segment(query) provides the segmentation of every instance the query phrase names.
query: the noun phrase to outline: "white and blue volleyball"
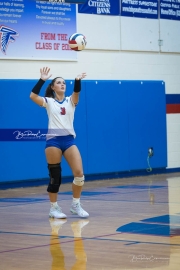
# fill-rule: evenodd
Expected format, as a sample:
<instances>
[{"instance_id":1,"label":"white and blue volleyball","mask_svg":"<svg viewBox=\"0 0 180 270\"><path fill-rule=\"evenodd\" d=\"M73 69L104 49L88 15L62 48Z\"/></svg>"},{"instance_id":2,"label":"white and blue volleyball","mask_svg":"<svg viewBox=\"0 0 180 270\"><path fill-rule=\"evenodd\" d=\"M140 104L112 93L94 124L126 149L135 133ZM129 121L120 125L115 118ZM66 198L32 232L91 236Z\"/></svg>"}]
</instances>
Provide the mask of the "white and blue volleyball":
<instances>
[{"instance_id":1,"label":"white and blue volleyball","mask_svg":"<svg viewBox=\"0 0 180 270\"><path fill-rule=\"evenodd\" d=\"M69 45L72 50L77 51L81 51L85 49L87 43L86 38L83 34L77 33L72 34L69 38Z\"/></svg>"}]
</instances>

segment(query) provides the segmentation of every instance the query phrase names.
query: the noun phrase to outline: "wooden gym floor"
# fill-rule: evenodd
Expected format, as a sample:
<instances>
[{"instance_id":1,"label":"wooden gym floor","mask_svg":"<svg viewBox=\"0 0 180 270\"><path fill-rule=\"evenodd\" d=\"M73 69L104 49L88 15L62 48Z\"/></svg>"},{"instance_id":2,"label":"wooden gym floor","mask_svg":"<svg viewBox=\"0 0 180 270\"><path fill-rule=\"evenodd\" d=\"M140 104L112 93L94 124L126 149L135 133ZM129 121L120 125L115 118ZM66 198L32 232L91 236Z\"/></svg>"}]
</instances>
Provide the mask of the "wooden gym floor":
<instances>
[{"instance_id":1,"label":"wooden gym floor","mask_svg":"<svg viewBox=\"0 0 180 270\"><path fill-rule=\"evenodd\" d=\"M139 177L86 182L83 191L81 201L84 207L90 214L89 219L81 219L73 215L69 211L72 196L71 191L71 184L63 184L59 193L59 204L67 215L67 220L53 220L48 218L50 206L45 186L37 187L0 190L0 270L86 270L125 270L129 269L180 270L180 172L175 174L153 175Z\"/></svg>"}]
</instances>

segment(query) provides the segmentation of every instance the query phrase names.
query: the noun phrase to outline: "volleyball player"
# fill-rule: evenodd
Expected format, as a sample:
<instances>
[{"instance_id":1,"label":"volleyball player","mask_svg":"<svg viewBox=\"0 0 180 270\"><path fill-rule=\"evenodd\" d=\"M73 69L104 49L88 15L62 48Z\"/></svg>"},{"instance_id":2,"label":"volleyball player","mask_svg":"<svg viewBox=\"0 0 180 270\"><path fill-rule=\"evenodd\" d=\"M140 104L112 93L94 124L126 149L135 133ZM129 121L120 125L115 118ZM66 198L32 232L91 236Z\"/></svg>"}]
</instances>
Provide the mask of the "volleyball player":
<instances>
[{"instance_id":1,"label":"volleyball player","mask_svg":"<svg viewBox=\"0 0 180 270\"><path fill-rule=\"evenodd\" d=\"M46 108L48 116L48 131L46 138L45 154L48 165L50 180L47 189L51 205L49 215L52 218L66 218L67 216L63 213L61 208L57 202L59 188L61 184L61 160L63 155L72 170L74 178L72 185L72 191L73 195L72 202L70 209L71 213L76 214L81 217L88 217L89 215L82 207L80 201L81 194L84 183L84 176L81 155L75 143L75 138L76 136L73 125L75 109L78 103L81 89L81 80L86 77L86 73L83 73L75 78L74 85L74 92L69 96L65 96L66 88L66 81L61 77L54 78L48 86L45 93L45 97L39 96L40 91L46 80L53 76L49 74L51 68L45 67L39 70L41 75L39 80L32 90L30 96L31 100L42 107Z\"/></svg>"}]
</instances>

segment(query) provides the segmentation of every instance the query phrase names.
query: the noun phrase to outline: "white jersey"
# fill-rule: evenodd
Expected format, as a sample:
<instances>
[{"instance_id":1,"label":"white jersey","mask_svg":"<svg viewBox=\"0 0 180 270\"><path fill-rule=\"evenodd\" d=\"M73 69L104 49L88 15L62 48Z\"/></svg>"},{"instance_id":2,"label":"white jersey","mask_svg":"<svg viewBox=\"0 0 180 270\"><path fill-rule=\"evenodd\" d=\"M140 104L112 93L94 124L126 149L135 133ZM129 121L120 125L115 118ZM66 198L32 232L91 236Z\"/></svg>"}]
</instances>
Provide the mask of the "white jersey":
<instances>
[{"instance_id":1,"label":"white jersey","mask_svg":"<svg viewBox=\"0 0 180 270\"><path fill-rule=\"evenodd\" d=\"M72 101L71 96L69 97L65 97L63 101L61 102L58 101L53 98L49 97L42 98L44 99L43 106L44 107L46 108L49 120L48 127L48 132L47 139L49 139L55 136L62 136L73 135L75 138L76 136L73 125L74 118L75 106Z\"/></svg>"}]
</instances>

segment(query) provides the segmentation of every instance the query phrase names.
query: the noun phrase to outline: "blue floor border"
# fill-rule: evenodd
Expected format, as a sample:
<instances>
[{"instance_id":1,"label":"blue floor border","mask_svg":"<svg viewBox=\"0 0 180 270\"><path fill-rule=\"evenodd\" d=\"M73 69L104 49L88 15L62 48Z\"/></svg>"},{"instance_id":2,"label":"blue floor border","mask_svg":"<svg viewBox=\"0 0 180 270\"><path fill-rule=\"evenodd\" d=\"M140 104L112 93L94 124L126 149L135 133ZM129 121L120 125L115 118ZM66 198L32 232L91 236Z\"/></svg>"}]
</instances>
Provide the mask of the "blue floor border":
<instances>
[{"instance_id":1,"label":"blue floor border","mask_svg":"<svg viewBox=\"0 0 180 270\"><path fill-rule=\"evenodd\" d=\"M150 173L145 170L134 171L124 172L118 172L102 174L85 175L86 182L87 181L104 180L120 178L128 178L138 176L143 176L159 174L173 173L180 172L180 168L174 168L170 169L164 168L161 168L157 169L153 169ZM33 179L17 181L14 181L0 182L0 190L19 188L31 187L47 185L50 179L46 178L42 178L44 179ZM62 179L62 183L71 183L73 179L72 175L69 177L63 177Z\"/></svg>"}]
</instances>

